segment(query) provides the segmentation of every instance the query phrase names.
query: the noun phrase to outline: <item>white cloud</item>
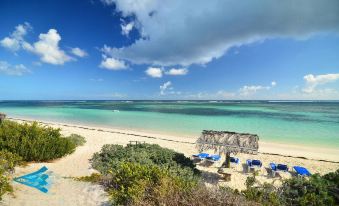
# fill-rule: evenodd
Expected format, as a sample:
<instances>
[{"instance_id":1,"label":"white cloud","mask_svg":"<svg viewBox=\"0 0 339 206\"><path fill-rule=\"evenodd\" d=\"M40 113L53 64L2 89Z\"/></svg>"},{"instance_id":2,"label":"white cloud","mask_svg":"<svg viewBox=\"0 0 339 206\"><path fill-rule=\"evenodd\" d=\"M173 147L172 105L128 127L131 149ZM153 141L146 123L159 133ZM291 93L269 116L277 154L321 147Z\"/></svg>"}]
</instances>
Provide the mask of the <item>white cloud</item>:
<instances>
[{"instance_id":1,"label":"white cloud","mask_svg":"<svg viewBox=\"0 0 339 206\"><path fill-rule=\"evenodd\" d=\"M271 88L268 86L264 86L258 85L248 86L247 85L243 86L240 90L239 89L240 95L245 96L249 96L254 94L258 91L263 90L268 90Z\"/></svg>"},{"instance_id":2,"label":"white cloud","mask_svg":"<svg viewBox=\"0 0 339 206\"><path fill-rule=\"evenodd\" d=\"M79 57L83 57L88 56L87 52L86 51L81 49L77 47L73 48L72 47L71 51L73 54Z\"/></svg>"},{"instance_id":3,"label":"white cloud","mask_svg":"<svg viewBox=\"0 0 339 206\"><path fill-rule=\"evenodd\" d=\"M271 84L272 87L274 87L278 84L274 81L272 81Z\"/></svg>"},{"instance_id":4,"label":"white cloud","mask_svg":"<svg viewBox=\"0 0 339 206\"><path fill-rule=\"evenodd\" d=\"M24 24L19 24L11 34L0 41L0 45L4 47L9 49L14 52L18 51L22 49L35 54L39 56L41 62L57 65L62 65L67 62L75 59L66 54L67 53L58 46L62 38L56 29L51 29L46 33L41 33L37 42L31 44L23 39L32 28L29 23L25 22ZM87 55L87 53L79 48L75 47L77 48L72 48L70 52L79 57L83 57Z\"/></svg>"},{"instance_id":5,"label":"white cloud","mask_svg":"<svg viewBox=\"0 0 339 206\"><path fill-rule=\"evenodd\" d=\"M133 28L134 26L134 22L131 22L127 24L123 23L121 25L121 29L122 29L121 33L126 36L128 36L130 32Z\"/></svg>"},{"instance_id":6,"label":"white cloud","mask_svg":"<svg viewBox=\"0 0 339 206\"><path fill-rule=\"evenodd\" d=\"M166 94L166 90L173 89L171 86L173 84L169 81L166 82L162 85L160 85L160 95L165 95Z\"/></svg>"},{"instance_id":7,"label":"white cloud","mask_svg":"<svg viewBox=\"0 0 339 206\"><path fill-rule=\"evenodd\" d=\"M61 37L55 29L48 29L50 30L46 33L41 33L39 36L39 41L36 42L32 45L26 42L23 44L23 48L27 50L40 56L40 60L43 62L56 65L61 65L65 63L66 62L73 60L70 56L67 55L64 51L59 48L59 42L61 41Z\"/></svg>"},{"instance_id":8,"label":"white cloud","mask_svg":"<svg viewBox=\"0 0 339 206\"><path fill-rule=\"evenodd\" d=\"M188 72L189 71L185 68L181 68L175 69L177 68L173 68L169 70L170 71L164 72L168 75L175 75L173 76L178 75L186 75Z\"/></svg>"},{"instance_id":9,"label":"white cloud","mask_svg":"<svg viewBox=\"0 0 339 206\"><path fill-rule=\"evenodd\" d=\"M128 68L128 66L124 63L126 62L113 58L109 58L105 56L103 56L103 59L100 65L98 65L102 68L104 68L110 70L123 70Z\"/></svg>"},{"instance_id":10,"label":"white cloud","mask_svg":"<svg viewBox=\"0 0 339 206\"><path fill-rule=\"evenodd\" d=\"M17 51L21 48L24 41L24 37L27 33L28 31L32 29L32 28L29 23L25 22L24 24L20 24L14 28L16 29L11 33L9 37L6 37L0 41L1 46L2 46L12 51Z\"/></svg>"},{"instance_id":11,"label":"white cloud","mask_svg":"<svg viewBox=\"0 0 339 206\"><path fill-rule=\"evenodd\" d=\"M151 67L150 67L144 72L149 76L150 76L154 78L161 78L163 76L163 72L161 68Z\"/></svg>"},{"instance_id":12,"label":"white cloud","mask_svg":"<svg viewBox=\"0 0 339 206\"><path fill-rule=\"evenodd\" d=\"M28 73L32 72L23 65L24 64L12 65L5 61L0 61L0 73L3 73L7 75L20 76L21 76L27 73Z\"/></svg>"},{"instance_id":13,"label":"white cloud","mask_svg":"<svg viewBox=\"0 0 339 206\"><path fill-rule=\"evenodd\" d=\"M339 80L339 73L335 73L337 74L329 74L317 75L309 74L304 76L304 80L306 81L306 87L302 90L306 93L311 93L315 92L317 86L322 85Z\"/></svg>"},{"instance_id":14,"label":"white cloud","mask_svg":"<svg viewBox=\"0 0 339 206\"><path fill-rule=\"evenodd\" d=\"M106 48L105 53L113 57L126 60L136 64L148 64L164 66L171 66L178 65L187 66L193 64L205 64L224 55L231 48L271 38L285 38L304 39L320 32L339 32L339 1L335 0L322 1L316 0L300 0L297 5L294 0L264 0L259 2L250 0L239 1L235 0L213 1L198 0L194 1L170 0L157 1L153 0L101 0L107 5L115 4L115 9L125 17L133 17L138 24L137 28L142 36L131 45L120 48Z\"/></svg>"}]
</instances>

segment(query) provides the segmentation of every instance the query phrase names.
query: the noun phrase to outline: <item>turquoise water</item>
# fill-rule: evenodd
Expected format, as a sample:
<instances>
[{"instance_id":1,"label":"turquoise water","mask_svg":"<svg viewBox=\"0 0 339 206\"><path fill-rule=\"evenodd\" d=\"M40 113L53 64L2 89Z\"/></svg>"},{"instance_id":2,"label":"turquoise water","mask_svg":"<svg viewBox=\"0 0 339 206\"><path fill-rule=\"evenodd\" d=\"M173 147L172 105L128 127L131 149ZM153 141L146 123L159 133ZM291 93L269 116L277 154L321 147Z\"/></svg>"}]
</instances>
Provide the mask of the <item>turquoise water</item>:
<instances>
[{"instance_id":1,"label":"turquoise water","mask_svg":"<svg viewBox=\"0 0 339 206\"><path fill-rule=\"evenodd\" d=\"M257 101L237 101L221 102L183 101L179 102L173 101L164 101L160 102L150 101L2 101L0 104L0 111L5 113L12 117L20 117L35 118L41 120L55 120L60 122L73 123L79 123L116 128L124 128L147 131L153 131L161 133L197 137L203 129L223 130L258 134L261 140L270 142L299 144L309 146L317 146L333 148L339 148L339 102L291 102Z\"/></svg>"}]
</instances>

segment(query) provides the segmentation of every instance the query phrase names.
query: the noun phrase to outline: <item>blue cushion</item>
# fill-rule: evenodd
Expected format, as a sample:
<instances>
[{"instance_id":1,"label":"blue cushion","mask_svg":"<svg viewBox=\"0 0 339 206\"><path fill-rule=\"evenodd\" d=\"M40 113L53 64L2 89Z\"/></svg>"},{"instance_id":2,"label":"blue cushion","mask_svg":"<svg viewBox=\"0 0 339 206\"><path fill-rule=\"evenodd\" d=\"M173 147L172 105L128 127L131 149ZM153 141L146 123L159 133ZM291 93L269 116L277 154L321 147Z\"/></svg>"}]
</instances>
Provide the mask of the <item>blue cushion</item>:
<instances>
[{"instance_id":1,"label":"blue cushion","mask_svg":"<svg viewBox=\"0 0 339 206\"><path fill-rule=\"evenodd\" d=\"M274 163L270 163L270 168L275 171L277 168L276 164Z\"/></svg>"},{"instance_id":2,"label":"blue cushion","mask_svg":"<svg viewBox=\"0 0 339 206\"><path fill-rule=\"evenodd\" d=\"M310 176L311 174L306 168L299 166L295 166L293 167L294 169L297 173L297 174L305 176Z\"/></svg>"},{"instance_id":3,"label":"blue cushion","mask_svg":"<svg viewBox=\"0 0 339 206\"><path fill-rule=\"evenodd\" d=\"M288 171L288 166L284 164L278 164L277 167L278 170L287 171Z\"/></svg>"},{"instance_id":4,"label":"blue cushion","mask_svg":"<svg viewBox=\"0 0 339 206\"><path fill-rule=\"evenodd\" d=\"M252 165L256 166L260 166L261 168L262 164L260 160L252 160Z\"/></svg>"}]
</instances>

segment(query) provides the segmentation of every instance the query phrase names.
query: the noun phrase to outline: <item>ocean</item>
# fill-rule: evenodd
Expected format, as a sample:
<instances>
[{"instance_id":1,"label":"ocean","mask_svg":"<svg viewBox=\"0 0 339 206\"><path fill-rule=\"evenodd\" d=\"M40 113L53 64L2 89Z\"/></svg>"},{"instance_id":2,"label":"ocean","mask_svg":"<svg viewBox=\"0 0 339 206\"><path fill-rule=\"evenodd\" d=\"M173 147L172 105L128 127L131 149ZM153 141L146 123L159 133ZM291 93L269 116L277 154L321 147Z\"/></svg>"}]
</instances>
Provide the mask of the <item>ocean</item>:
<instances>
[{"instance_id":1,"label":"ocean","mask_svg":"<svg viewBox=\"0 0 339 206\"><path fill-rule=\"evenodd\" d=\"M315 102L303 101L0 101L0 111L11 117L22 118L32 118L40 120L54 121L67 123L84 124L104 127L129 129L190 137L198 137L202 130L222 130L258 134L261 141L288 144L333 148L339 148L339 101L319 101Z\"/></svg>"}]
</instances>

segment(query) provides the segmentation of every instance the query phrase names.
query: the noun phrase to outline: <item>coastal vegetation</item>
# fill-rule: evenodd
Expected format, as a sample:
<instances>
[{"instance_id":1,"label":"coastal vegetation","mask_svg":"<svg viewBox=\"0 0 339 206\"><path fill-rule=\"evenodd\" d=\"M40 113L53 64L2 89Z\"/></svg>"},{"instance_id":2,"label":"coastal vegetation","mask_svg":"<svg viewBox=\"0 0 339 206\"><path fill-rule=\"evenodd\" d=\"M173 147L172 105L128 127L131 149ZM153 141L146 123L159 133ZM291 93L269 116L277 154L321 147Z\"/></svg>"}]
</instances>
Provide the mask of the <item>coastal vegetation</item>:
<instances>
[{"instance_id":1,"label":"coastal vegetation","mask_svg":"<svg viewBox=\"0 0 339 206\"><path fill-rule=\"evenodd\" d=\"M294 177L283 181L280 187L267 183L261 184L256 178L256 173L246 179L246 189L242 191L235 190L225 187L218 187L216 186L208 187L204 184L204 180L191 160L182 154L169 149L163 148L157 145L145 144L123 146L119 145L104 145L101 151L94 154L91 160L93 168L97 169L100 173L95 173L90 176L81 177L76 179L83 181L87 181L102 184L108 193L112 205L273 205L277 206L284 205L339 205L338 193L339 189L339 170L322 176L317 173L308 178Z\"/></svg>"},{"instance_id":2,"label":"coastal vegetation","mask_svg":"<svg viewBox=\"0 0 339 206\"><path fill-rule=\"evenodd\" d=\"M254 173L252 177L248 177L246 183L246 190L242 191L242 193L247 199L252 200L258 202L263 205L298 205L302 206L315 205L324 206L339 205L339 168L336 172L332 172L322 176L318 174L311 175L309 178L297 177L292 177L291 179L287 179L283 181L281 187L276 187L272 184L265 183L261 185L256 179L256 174Z\"/></svg>"},{"instance_id":3,"label":"coastal vegetation","mask_svg":"<svg viewBox=\"0 0 339 206\"><path fill-rule=\"evenodd\" d=\"M31 123L19 123L7 120L3 120L0 124L0 198L7 192L11 192L12 188L10 184L10 174L14 171L14 167L25 162L34 161L48 161L62 157L73 152L77 146L84 144L85 140L82 136L73 134L68 137L61 136L60 129L55 129L51 127L42 126L35 122Z\"/></svg>"},{"instance_id":4,"label":"coastal vegetation","mask_svg":"<svg viewBox=\"0 0 339 206\"><path fill-rule=\"evenodd\" d=\"M0 126L0 150L7 150L20 156L25 161L47 161L62 157L73 152L79 142L79 137L74 135L70 138L62 136L59 129L55 129L51 127L43 126L35 122L31 123L22 123L22 124L12 121L4 120Z\"/></svg>"}]
</instances>

